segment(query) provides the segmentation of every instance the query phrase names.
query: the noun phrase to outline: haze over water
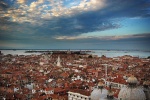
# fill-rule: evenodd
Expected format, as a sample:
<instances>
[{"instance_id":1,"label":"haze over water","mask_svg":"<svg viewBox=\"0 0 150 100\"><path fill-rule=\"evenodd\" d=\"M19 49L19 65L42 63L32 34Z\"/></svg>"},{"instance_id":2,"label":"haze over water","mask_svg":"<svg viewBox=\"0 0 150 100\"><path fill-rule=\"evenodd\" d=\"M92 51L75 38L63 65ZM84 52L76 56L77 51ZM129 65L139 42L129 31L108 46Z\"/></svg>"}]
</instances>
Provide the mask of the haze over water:
<instances>
[{"instance_id":1,"label":"haze over water","mask_svg":"<svg viewBox=\"0 0 150 100\"><path fill-rule=\"evenodd\" d=\"M141 58L148 58L146 57L150 56L150 51L135 51L131 50L133 51L129 50L131 51L127 50L89 50L92 51L87 54L99 55L97 56L102 57L100 56L105 55L107 57L116 57L121 56L128 55ZM33 54L38 55L43 54L38 52L34 53L36 52L32 53L26 53L24 52L28 50L1 50L1 52L5 55L9 54L16 55L32 55ZM42 51L48 51L48 50L39 50ZM75 51L77 50L73 50L71 51ZM49 52L50 51L52 50L49 50ZM38 51L37 49L36 51Z\"/></svg>"}]
</instances>

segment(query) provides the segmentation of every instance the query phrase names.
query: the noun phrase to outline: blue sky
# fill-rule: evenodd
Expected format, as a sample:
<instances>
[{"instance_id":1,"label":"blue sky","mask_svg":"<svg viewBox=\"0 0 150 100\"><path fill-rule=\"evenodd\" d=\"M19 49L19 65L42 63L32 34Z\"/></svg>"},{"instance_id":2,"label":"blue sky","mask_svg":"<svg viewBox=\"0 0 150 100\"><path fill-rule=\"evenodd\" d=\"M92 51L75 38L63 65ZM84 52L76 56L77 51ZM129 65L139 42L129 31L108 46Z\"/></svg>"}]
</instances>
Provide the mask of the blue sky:
<instances>
[{"instance_id":1,"label":"blue sky","mask_svg":"<svg viewBox=\"0 0 150 100\"><path fill-rule=\"evenodd\" d=\"M150 50L150 15L150 0L1 0L0 3L0 49L121 49L144 50Z\"/></svg>"}]
</instances>

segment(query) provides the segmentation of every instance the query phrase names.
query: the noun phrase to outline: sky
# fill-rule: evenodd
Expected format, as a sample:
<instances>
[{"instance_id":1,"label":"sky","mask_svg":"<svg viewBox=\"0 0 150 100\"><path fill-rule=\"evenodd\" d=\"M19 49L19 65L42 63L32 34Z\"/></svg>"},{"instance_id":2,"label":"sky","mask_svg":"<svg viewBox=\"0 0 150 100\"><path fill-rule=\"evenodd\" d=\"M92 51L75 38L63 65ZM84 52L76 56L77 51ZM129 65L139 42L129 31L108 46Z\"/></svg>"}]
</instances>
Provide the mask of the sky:
<instances>
[{"instance_id":1,"label":"sky","mask_svg":"<svg viewBox=\"0 0 150 100\"><path fill-rule=\"evenodd\" d=\"M150 50L150 0L0 0L0 49L108 49L131 50Z\"/></svg>"}]
</instances>

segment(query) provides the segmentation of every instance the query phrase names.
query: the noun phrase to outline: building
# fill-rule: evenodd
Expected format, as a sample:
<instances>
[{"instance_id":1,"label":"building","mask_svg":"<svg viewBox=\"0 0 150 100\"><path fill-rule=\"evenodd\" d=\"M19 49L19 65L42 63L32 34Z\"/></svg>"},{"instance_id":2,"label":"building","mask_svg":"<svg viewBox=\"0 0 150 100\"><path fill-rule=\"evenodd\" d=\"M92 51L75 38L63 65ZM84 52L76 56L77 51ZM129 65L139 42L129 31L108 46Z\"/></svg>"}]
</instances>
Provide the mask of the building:
<instances>
[{"instance_id":1,"label":"building","mask_svg":"<svg viewBox=\"0 0 150 100\"><path fill-rule=\"evenodd\" d=\"M91 100L101 100L102 98L102 100L106 98L107 98L108 91L104 88L104 84L100 82L99 82L97 87L95 87L93 91L91 93Z\"/></svg>"},{"instance_id":2,"label":"building","mask_svg":"<svg viewBox=\"0 0 150 100\"><path fill-rule=\"evenodd\" d=\"M90 97L90 91L83 90L77 89L75 89L68 92L68 100L91 100Z\"/></svg>"},{"instance_id":3,"label":"building","mask_svg":"<svg viewBox=\"0 0 150 100\"><path fill-rule=\"evenodd\" d=\"M132 76L127 79L128 85L127 86L122 88L119 93L118 98L120 100L146 100L145 94L142 88L138 86L137 85L138 81L136 77Z\"/></svg>"},{"instance_id":4,"label":"building","mask_svg":"<svg viewBox=\"0 0 150 100\"><path fill-rule=\"evenodd\" d=\"M57 62L56 66L61 67L62 67L61 62L61 60L59 56L58 55Z\"/></svg>"}]
</instances>

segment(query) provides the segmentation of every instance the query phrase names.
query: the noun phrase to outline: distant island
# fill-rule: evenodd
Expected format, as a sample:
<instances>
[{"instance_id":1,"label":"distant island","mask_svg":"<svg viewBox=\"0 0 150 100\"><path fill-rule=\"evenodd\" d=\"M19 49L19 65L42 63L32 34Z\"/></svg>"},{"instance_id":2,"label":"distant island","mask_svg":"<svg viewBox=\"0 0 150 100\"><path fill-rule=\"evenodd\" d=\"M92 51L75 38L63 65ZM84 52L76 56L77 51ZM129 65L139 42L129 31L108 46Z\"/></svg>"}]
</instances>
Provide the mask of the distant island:
<instances>
[{"instance_id":1,"label":"distant island","mask_svg":"<svg viewBox=\"0 0 150 100\"><path fill-rule=\"evenodd\" d=\"M53 54L51 53L56 54L86 54L92 51L88 50L77 50L79 51L72 50L74 51L66 50L27 50L29 51L25 51L25 53L44 53Z\"/></svg>"}]
</instances>

